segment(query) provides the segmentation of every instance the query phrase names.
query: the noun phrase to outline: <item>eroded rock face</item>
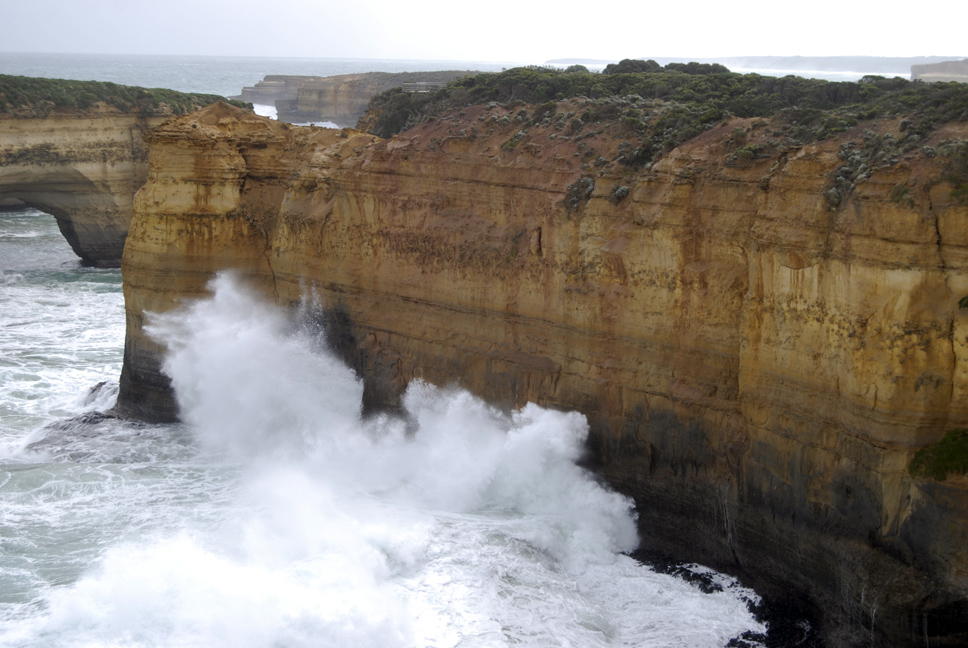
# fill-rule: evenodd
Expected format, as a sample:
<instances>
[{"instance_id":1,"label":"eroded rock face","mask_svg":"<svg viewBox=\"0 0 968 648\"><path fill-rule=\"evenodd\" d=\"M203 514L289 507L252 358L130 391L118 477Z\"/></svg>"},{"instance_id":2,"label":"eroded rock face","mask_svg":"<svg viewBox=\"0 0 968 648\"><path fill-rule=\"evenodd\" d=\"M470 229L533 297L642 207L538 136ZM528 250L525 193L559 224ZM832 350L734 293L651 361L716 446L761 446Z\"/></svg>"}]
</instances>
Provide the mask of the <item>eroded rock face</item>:
<instances>
[{"instance_id":1,"label":"eroded rock face","mask_svg":"<svg viewBox=\"0 0 968 648\"><path fill-rule=\"evenodd\" d=\"M367 404L392 407L410 379L459 384L498 404L517 407L528 401L582 411L592 424L591 461L608 481L637 501L644 548L738 572L769 596L798 599L815 610L829 645L910 645L963 639L968 583L968 481L916 481L905 469L915 451L968 421L968 317L956 305L968 291L968 207L955 203L940 179L942 160L919 155L874 169L833 206L829 191L845 161L841 146L861 133L783 151L768 159L731 155L727 133L742 127L755 139L757 126L741 120L705 132L642 173L611 163L620 139L568 138L536 129L521 137L517 125L467 130L485 111L478 107L382 141L354 131L291 128L219 104L153 130L148 181L138 194L123 265L128 326L120 411L166 420L178 414L159 365L162 350L143 333L144 313L170 310L186 297L199 296L216 270L235 269L279 304L295 305L309 285L321 297L333 345L366 379ZM898 123L866 124L875 133L897 133ZM936 135L965 137L964 129Z\"/></svg>"},{"instance_id":2,"label":"eroded rock face","mask_svg":"<svg viewBox=\"0 0 968 648\"><path fill-rule=\"evenodd\" d=\"M169 117L143 117L104 107L87 111L55 110L45 117L20 117L0 114L0 198L16 199L54 216L62 232L76 254L87 263L101 267L119 267L125 239L133 211L133 197L147 177L147 146L141 138L146 131Z\"/></svg>"}]
</instances>

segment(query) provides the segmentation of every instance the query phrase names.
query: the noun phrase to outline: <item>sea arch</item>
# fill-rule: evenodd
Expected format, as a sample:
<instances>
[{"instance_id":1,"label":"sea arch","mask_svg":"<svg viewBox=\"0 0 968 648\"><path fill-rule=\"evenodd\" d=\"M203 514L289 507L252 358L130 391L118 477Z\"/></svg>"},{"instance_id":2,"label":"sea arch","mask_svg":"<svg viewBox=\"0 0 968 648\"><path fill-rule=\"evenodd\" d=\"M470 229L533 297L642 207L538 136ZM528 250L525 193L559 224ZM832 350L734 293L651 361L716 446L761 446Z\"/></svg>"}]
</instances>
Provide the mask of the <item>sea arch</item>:
<instances>
[{"instance_id":1,"label":"sea arch","mask_svg":"<svg viewBox=\"0 0 968 648\"><path fill-rule=\"evenodd\" d=\"M119 267L126 237L133 212L134 195L147 179L147 146L142 137L145 132L166 120L164 116L150 118L108 110L91 113L54 113L41 117L0 117L0 202L14 200L54 216L61 231L76 254L87 264L99 267Z\"/></svg>"}]
</instances>

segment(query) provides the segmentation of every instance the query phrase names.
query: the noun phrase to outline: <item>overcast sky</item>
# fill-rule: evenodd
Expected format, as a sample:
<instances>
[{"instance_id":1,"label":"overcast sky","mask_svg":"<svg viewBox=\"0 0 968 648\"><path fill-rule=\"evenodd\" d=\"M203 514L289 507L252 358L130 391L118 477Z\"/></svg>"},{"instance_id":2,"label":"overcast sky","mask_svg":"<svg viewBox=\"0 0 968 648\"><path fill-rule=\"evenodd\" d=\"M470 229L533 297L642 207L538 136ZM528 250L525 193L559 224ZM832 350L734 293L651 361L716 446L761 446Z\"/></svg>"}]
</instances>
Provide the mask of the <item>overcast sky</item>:
<instances>
[{"instance_id":1,"label":"overcast sky","mask_svg":"<svg viewBox=\"0 0 968 648\"><path fill-rule=\"evenodd\" d=\"M340 3L323 0L67 0L0 0L0 52L33 52L230 55L342 58L381 58L533 62L562 58L610 59L675 56L692 58L753 55L843 55L968 57L968 40L964 36L968 15L968 1L955 0L909 3L820 0L796 3L758 0L731 2L705 0L541 2L526 0L478 0L474 2L443 2L435 0L350 0Z\"/></svg>"}]
</instances>

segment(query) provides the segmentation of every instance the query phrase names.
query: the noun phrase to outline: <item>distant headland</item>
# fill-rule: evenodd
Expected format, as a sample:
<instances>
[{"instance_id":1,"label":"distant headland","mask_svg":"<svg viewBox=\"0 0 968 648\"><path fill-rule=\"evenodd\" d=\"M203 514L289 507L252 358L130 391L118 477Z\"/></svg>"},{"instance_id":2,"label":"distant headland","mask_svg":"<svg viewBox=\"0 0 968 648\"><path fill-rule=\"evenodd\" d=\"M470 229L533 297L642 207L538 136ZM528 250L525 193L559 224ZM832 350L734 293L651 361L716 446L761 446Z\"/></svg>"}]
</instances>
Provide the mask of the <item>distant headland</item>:
<instances>
[{"instance_id":1,"label":"distant headland","mask_svg":"<svg viewBox=\"0 0 968 648\"><path fill-rule=\"evenodd\" d=\"M735 72L756 72L772 76L783 76L787 74L831 80L857 80L866 75L897 76L910 76L913 67L947 63L964 57L956 56L883 57L873 56L739 56L706 58L645 56L637 58L654 60L661 65L676 62L694 61L700 63L718 63ZM568 58L548 60L547 64L557 66L579 64L590 66L603 66L614 61L591 59Z\"/></svg>"}]
</instances>

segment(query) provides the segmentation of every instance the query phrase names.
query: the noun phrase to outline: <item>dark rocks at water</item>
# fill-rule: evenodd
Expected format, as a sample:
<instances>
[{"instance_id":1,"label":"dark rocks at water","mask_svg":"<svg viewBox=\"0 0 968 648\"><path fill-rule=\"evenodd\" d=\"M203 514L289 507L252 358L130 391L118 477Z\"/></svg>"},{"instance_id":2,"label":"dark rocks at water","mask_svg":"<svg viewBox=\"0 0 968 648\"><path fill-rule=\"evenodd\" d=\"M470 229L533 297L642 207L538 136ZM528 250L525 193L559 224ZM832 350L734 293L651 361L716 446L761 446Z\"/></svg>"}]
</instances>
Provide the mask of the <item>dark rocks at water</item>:
<instances>
[{"instance_id":1,"label":"dark rocks at water","mask_svg":"<svg viewBox=\"0 0 968 648\"><path fill-rule=\"evenodd\" d=\"M92 411L65 420L52 423L45 427L46 429L55 430L76 430L89 428L100 424L109 420L118 420L121 418L115 414L98 411ZM95 436L93 433L86 436Z\"/></svg>"}]
</instances>

